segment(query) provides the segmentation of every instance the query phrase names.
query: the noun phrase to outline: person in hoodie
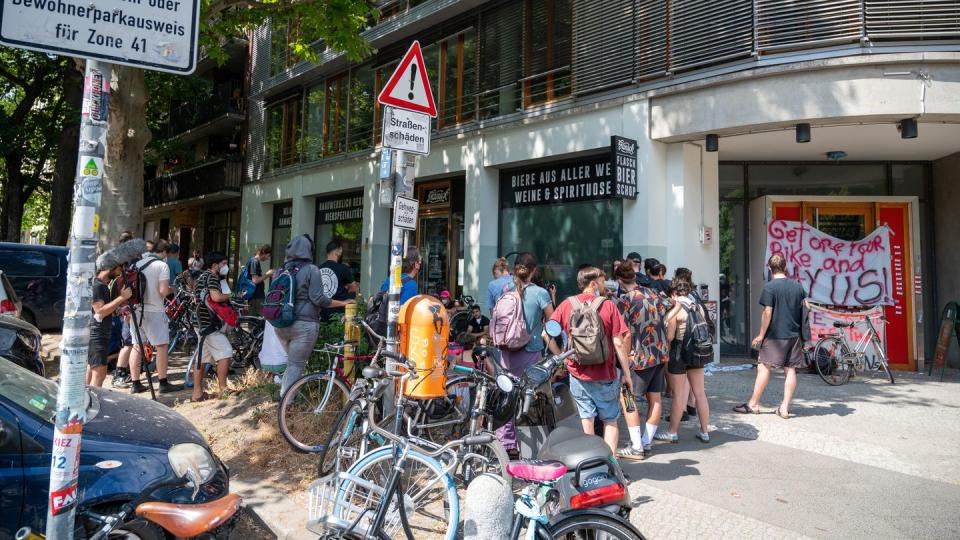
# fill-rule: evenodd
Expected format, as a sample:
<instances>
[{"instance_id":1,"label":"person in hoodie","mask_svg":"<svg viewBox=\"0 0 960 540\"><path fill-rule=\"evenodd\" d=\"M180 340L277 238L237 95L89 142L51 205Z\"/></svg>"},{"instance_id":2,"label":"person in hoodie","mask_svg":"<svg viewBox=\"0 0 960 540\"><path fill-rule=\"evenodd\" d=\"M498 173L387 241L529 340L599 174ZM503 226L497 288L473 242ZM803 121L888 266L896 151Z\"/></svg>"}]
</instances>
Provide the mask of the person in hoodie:
<instances>
[{"instance_id":1,"label":"person in hoodie","mask_svg":"<svg viewBox=\"0 0 960 540\"><path fill-rule=\"evenodd\" d=\"M302 376L305 365L312 352L319 333L320 309L344 307L354 300L333 300L325 296L321 271L312 261L313 243L308 235L301 235L291 239L286 248L284 267L301 266L295 277L294 307L296 315L295 321L290 327L276 328L276 335L288 358L281 382L281 396L285 393L290 386Z\"/></svg>"}]
</instances>

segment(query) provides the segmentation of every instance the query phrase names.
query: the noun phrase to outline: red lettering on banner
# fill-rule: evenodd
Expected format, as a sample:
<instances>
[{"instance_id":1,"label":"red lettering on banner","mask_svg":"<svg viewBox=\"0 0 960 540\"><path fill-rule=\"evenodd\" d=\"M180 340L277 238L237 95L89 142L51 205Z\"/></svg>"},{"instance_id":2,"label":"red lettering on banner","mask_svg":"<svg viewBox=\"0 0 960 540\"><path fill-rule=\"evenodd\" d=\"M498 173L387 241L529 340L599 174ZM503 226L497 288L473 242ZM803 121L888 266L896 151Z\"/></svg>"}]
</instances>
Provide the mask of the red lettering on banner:
<instances>
[{"instance_id":1,"label":"red lettering on banner","mask_svg":"<svg viewBox=\"0 0 960 540\"><path fill-rule=\"evenodd\" d=\"M76 494L77 484L72 484L64 489L50 493L50 506L53 514L56 515L71 508L76 500Z\"/></svg>"}]
</instances>

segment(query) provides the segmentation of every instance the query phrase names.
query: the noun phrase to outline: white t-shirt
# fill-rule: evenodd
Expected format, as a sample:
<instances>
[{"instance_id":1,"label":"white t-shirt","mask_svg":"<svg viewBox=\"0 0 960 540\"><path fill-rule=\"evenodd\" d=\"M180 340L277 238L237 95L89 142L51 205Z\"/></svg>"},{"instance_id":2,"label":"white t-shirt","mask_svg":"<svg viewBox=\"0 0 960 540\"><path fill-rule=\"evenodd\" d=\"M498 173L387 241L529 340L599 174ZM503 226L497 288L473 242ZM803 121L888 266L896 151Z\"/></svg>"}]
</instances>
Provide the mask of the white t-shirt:
<instances>
[{"instance_id":1,"label":"white t-shirt","mask_svg":"<svg viewBox=\"0 0 960 540\"><path fill-rule=\"evenodd\" d=\"M147 289L144 293L144 297L143 308L145 312L164 312L164 297L160 295L159 288L159 281L165 281L169 282L169 267L165 262L154 255L149 253L144 253L144 260L137 263L137 267L142 269L142 274L146 277ZM147 263L148 258L153 259L153 262Z\"/></svg>"}]
</instances>

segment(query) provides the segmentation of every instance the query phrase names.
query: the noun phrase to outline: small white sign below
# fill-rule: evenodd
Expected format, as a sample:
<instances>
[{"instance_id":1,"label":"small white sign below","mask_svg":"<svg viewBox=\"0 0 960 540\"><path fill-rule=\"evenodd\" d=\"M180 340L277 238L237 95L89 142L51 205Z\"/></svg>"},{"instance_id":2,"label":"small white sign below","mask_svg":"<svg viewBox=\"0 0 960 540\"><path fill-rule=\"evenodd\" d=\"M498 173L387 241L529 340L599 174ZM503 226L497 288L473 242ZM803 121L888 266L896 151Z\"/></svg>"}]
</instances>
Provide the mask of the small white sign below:
<instances>
[{"instance_id":1,"label":"small white sign below","mask_svg":"<svg viewBox=\"0 0 960 540\"><path fill-rule=\"evenodd\" d=\"M197 0L98 0L94 3L80 0L0 0L0 44L58 55L98 59L112 63L180 74L190 74L196 69L201 1Z\"/></svg>"},{"instance_id":2,"label":"small white sign below","mask_svg":"<svg viewBox=\"0 0 960 540\"><path fill-rule=\"evenodd\" d=\"M416 229L417 220L418 216L419 202L415 199L401 196L397 196L394 205L394 216L393 225L399 228L412 231Z\"/></svg>"},{"instance_id":3,"label":"small white sign below","mask_svg":"<svg viewBox=\"0 0 960 540\"><path fill-rule=\"evenodd\" d=\"M382 143L384 147L424 155L430 154L430 133L431 123L430 118L427 114L385 106L384 113Z\"/></svg>"}]
</instances>

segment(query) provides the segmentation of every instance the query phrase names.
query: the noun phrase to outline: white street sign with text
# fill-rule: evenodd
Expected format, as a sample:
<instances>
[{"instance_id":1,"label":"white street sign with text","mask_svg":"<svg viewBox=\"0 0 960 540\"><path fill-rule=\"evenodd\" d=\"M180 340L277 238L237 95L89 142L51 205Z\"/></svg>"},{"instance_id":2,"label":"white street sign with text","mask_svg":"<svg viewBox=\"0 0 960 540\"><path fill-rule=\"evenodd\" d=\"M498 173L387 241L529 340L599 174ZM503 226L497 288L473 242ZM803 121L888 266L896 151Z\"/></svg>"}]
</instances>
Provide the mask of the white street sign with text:
<instances>
[{"instance_id":1,"label":"white street sign with text","mask_svg":"<svg viewBox=\"0 0 960 540\"><path fill-rule=\"evenodd\" d=\"M430 118L427 114L385 106L384 113L382 143L384 147L423 155L430 154L430 135L431 123Z\"/></svg>"},{"instance_id":2,"label":"white street sign with text","mask_svg":"<svg viewBox=\"0 0 960 540\"><path fill-rule=\"evenodd\" d=\"M412 231L417 229L416 228L418 214L419 202L415 199L410 198L398 195L395 200L394 209L394 226L398 228Z\"/></svg>"},{"instance_id":3,"label":"white street sign with text","mask_svg":"<svg viewBox=\"0 0 960 540\"><path fill-rule=\"evenodd\" d=\"M190 74L196 69L200 10L200 0L0 0L0 44L59 55L89 58L146 69L181 74Z\"/></svg>"}]
</instances>

